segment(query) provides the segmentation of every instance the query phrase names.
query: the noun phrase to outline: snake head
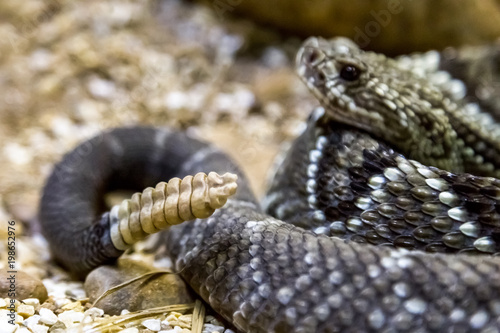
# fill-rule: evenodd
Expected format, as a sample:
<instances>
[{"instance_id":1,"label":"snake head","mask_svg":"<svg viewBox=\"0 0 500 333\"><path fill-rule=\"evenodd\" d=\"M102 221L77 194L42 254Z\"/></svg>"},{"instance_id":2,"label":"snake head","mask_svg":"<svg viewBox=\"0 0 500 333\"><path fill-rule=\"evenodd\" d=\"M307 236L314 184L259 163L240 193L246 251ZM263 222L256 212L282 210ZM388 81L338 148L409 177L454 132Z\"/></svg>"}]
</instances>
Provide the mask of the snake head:
<instances>
[{"instance_id":1,"label":"snake head","mask_svg":"<svg viewBox=\"0 0 500 333\"><path fill-rule=\"evenodd\" d=\"M297 55L296 65L299 76L326 109L326 116L335 121L343 123L365 130L392 145L411 157L430 161L455 158L459 153L456 144L456 134L450 124L448 115L458 106L423 75L419 75L411 66L376 53L363 51L351 40L344 38L326 39L311 37L304 42Z\"/></svg>"}]
</instances>

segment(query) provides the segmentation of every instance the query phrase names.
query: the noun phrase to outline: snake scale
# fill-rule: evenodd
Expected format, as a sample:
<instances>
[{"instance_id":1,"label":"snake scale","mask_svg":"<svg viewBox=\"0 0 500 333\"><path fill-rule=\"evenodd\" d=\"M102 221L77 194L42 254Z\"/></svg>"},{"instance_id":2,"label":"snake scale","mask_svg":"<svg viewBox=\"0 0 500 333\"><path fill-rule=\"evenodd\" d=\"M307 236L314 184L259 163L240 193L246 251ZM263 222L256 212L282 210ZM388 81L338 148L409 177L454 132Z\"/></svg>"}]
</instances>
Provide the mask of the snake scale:
<instances>
[{"instance_id":1,"label":"snake scale","mask_svg":"<svg viewBox=\"0 0 500 333\"><path fill-rule=\"evenodd\" d=\"M467 59L452 53L445 57L436 52L394 59L361 50L349 40L309 38L297 54L297 72L322 104L311 114L304 133L297 138L279 167L264 200L265 212L260 207L239 167L219 149L179 131L146 127L114 128L78 146L57 164L44 189L39 216L54 258L74 273L83 276L98 265L115 260L131 242L161 228L148 222L174 198L175 223L163 236L180 275L215 310L242 332L500 332L500 258L494 254L500 253L500 180L492 177L500 175L500 131L495 122L495 96L477 97L481 82ZM238 174L238 189L222 208L216 210L211 217L181 223L200 202L209 207L211 189L204 175L172 182L172 191L164 182L137 195L123 205L104 214L103 193L118 188L141 190L170 178L211 171ZM485 56L500 55L499 46L491 46ZM220 186L230 186L222 201L234 192L234 186L215 181ZM468 84L448 74L454 67L458 76ZM500 62L496 60L490 68L499 72Z\"/></svg>"}]
</instances>

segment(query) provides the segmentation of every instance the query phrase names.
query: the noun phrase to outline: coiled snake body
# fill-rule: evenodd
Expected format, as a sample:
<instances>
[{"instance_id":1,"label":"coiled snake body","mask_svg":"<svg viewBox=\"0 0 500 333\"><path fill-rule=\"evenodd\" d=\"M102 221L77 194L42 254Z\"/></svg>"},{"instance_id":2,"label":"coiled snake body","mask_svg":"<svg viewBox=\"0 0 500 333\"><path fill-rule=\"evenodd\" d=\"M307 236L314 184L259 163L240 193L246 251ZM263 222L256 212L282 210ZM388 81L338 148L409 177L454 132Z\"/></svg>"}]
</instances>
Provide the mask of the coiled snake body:
<instances>
[{"instance_id":1,"label":"coiled snake body","mask_svg":"<svg viewBox=\"0 0 500 333\"><path fill-rule=\"evenodd\" d=\"M298 72L324 106L312 112L306 130L296 141L278 170L265 199L266 213L261 210L238 166L216 148L176 131L148 128L124 128L111 130L83 144L65 156L47 182L41 204L40 218L54 257L73 272L84 275L97 265L114 260L131 241L145 236L153 226L146 227L156 202L167 195L166 185L157 186L126 202L119 214L115 209L100 215L103 192L119 187L141 190L161 181L202 171L231 172L238 174L238 192L209 218L196 220L171 227L166 236L167 246L180 274L209 305L244 332L500 332L500 260L494 254L500 252L500 181L494 178L452 173L437 168L496 175L500 157L495 128L472 120L480 118L465 101L457 84L445 84L435 68L403 59L397 61L362 51L345 38L328 41L312 38L305 42L298 55ZM420 161L408 160L396 150Z\"/></svg>"}]
</instances>

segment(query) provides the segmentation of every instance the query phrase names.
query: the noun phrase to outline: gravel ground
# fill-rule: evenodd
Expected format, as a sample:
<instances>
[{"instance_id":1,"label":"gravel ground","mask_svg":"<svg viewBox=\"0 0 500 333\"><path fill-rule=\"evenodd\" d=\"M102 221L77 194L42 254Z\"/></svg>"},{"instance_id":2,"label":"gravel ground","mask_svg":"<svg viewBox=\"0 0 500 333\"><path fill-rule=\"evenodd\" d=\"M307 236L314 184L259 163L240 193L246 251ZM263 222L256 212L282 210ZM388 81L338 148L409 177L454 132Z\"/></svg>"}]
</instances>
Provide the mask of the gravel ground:
<instances>
[{"instance_id":1,"label":"gravel ground","mask_svg":"<svg viewBox=\"0 0 500 333\"><path fill-rule=\"evenodd\" d=\"M218 145L239 161L247 172L257 193L263 193L266 174L281 143L294 137L303 126L303 121L315 103L293 72L293 53L301 41L292 38L284 41L271 32L257 28L245 21L232 21L201 6L178 1L126 0L114 1L25 0L0 2L0 49L0 160L0 270L6 272L8 257L6 243L8 235L8 221L15 221L16 249L15 268L44 283L50 297L42 305L36 298L15 303L18 315L15 325L1 325L0 332L45 332L59 332L101 321L117 321L89 304L81 281L73 281L66 272L52 263L45 241L39 234L36 215L42 186L54 163L78 143L107 128L143 124L187 129ZM118 327L127 328L122 332L185 332L191 308L182 311L130 320ZM0 323L8 319L9 299L0 299ZM222 330L215 318L207 316L205 320L213 331Z\"/></svg>"}]
</instances>

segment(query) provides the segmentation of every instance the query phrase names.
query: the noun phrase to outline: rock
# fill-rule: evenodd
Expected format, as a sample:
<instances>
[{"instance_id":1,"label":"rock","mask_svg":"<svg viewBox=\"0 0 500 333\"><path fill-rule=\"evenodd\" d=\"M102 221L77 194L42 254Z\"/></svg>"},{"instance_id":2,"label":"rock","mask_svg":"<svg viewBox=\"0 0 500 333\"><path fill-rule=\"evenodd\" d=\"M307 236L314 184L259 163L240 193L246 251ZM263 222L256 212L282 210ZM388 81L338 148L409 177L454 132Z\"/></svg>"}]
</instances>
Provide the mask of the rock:
<instances>
[{"instance_id":1,"label":"rock","mask_svg":"<svg viewBox=\"0 0 500 333\"><path fill-rule=\"evenodd\" d=\"M39 305L40 305L40 300L36 298L30 298L22 300L22 303L29 305L31 305L35 307Z\"/></svg>"},{"instance_id":2,"label":"rock","mask_svg":"<svg viewBox=\"0 0 500 333\"><path fill-rule=\"evenodd\" d=\"M37 298L40 302L44 302L48 297L47 291L43 284L41 280L35 278L19 270L15 275L15 299L20 300L31 298ZM12 275L3 270L0 274L0 298L8 298L9 289L11 288L11 284L8 279Z\"/></svg>"},{"instance_id":3,"label":"rock","mask_svg":"<svg viewBox=\"0 0 500 333\"><path fill-rule=\"evenodd\" d=\"M12 333L16 331L19 327L19 325L17 324L13 325L9 324L6 324L2 322L0 328L0 333Z\"/></svg>"},{"instance_id":4,"label":"rock","mask_svg":"<svg viewBox=\"0 0 500 333\"><path fill-rule=\"evenodd\" d=\"M73 310L69 310L61 313L58 315L58 319L62 322L68 327L72 327L73 323L81 323L84 317L84 313L82 312L78 312Z\"/></svg>"},{"instance_id":5,"label":"rock","mask_svg":"<svg viewBox=\"0 0 500 333\"><path fill-rule=\"evenodd\" d=\"M221 326L217 326L212 324L204 324L202 333L212 333L216 332L219 333L223 333L225 329L225 328Z\"/></svg>"},{"instance_id":6,"label":"rock","mask_svg":"<svg viewBox=\"0 0 500 333\"><path fill-rule=\"evenodd\" d=\"M40 314L40 322L44 323L45 324L51 325L55 324L58 320L58 318L54 313L54 312L46 308L41 308L39 312Z\"/></svg>"},{"instance_id":7,"label":"rock","mask_svg":"<svg viewBox=\"0 0 500 333\"><path fill-rule=\"evenodd\" d=\"M146 319L148 320L144 320L141 324L148 329L152 331L160 331L161 327L161 321L157 319Z\"/></svg>"},{"instance_id":8,"label":"rock","mask_svg":"<svg viewBox=\"0 0 500 333\"><path fill-rule=\"evenodd\" d=\"M33 332L29 330L29 329L25 327L21 327L14 332L16 333L31 333Z\"/></svg>"},{"instance_id":9,"label":"rock","mask_svg":"<svg viewBox=\"0 0 500 333\"><path fill-rule=\"evenodd\" d=\"M95 305L99 308L103 309L107 314L116 315L120 314L123 309L133 311L174 304L182 304L195 302L190 291L182 279L177 274L159 273L160 274L150 275L145 277L109 294L103 298ZM101 266L92 271L87 277L84 286L90 301L93 302L106 291L111 288L148 272L152 272L158 269L149 265L128 259L120 259L116 266Z\"/></svg>"},{"instance_id":10,"label":"rock","mask_svg":"<svg viewBox=\"0 0 500 333\"><path fill-rule=\"evenodd\" d=\"M17 310L18 314L22 315L24 317L29 317L35 314L35 308L31 305L22 304L18 306Z\"/></svg>"},{"instance_id":11,"label":"rock","mask_svg":"<svg viewBox=\"0 0 500 333\"><path fill-rule=\"evenodd\" d=\"M33 327L39 323L40 321L40 315L34 315L30 317L23 321L23 326L25 326L31 329Z\"/></svg>"},{"instance_id":12,"label":"rock","mask_svg":"<svg viewBox=\"0 0 500 333\"><path fill-rule=\"evenodd\" d=\"M63 322L59 321L50 327L49 332L50 333L63 333L67 332L67 328L65 324Z\"/></svg>"},{"instance_id":13,"label":"rock","mask_svg":"<svg viewBox=\"0 0 500 333\"><path fill-rule=\"evenodd\" d=\"M36 324L31 329L32 332L35 333L47 333L49 329L49 327L44 325Z\"/></svg>"},{"instance_id":14,"label":"rock","mask_svg":"<svg viewBox=\"0 0 500 333\"><path fill-rule=\"evenodd\" d=\"M84 312L84 315L90 317L94 319L97 317L101 317L104 315L104 311L102 309L93 307L89 309Z\"/></svg>"}]
</instances>

